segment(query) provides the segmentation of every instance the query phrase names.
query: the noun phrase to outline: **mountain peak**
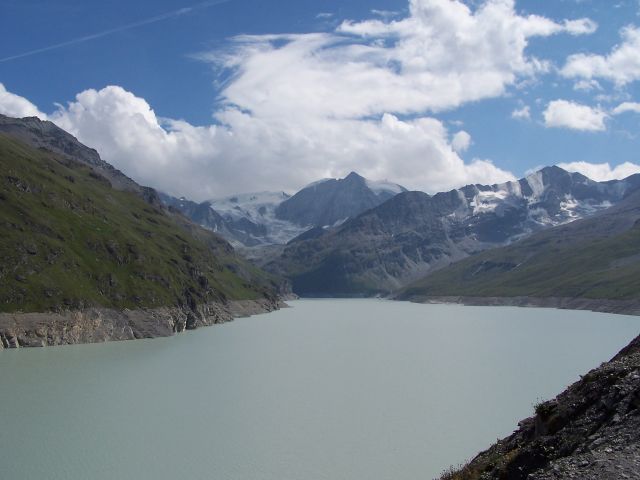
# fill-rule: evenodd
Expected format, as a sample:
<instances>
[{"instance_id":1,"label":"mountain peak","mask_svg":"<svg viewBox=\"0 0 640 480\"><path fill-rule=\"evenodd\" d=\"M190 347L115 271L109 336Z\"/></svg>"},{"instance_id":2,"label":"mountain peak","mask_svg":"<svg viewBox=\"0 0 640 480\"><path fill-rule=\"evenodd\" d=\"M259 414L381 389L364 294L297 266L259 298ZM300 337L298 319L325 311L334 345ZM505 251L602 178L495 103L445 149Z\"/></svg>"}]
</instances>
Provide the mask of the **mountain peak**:
<instances>
[{"instance_id":1,"label":"mountain peak","mask_svg":"<svg viewBox=\"0 0 640 480\"><path fill-rule=\"evenodd\" d=\"M363 177L356 172L355 171L351 171L343 180L364 180L364 177Z\"/></svg>"},{"instance_id":2,"label":"mountain peak","mask_svg":"<svg viewBox=\"0 0 640 480\"><path fill-rule=\"evenodd\" d=\"M276 210L276 218L289 221L299 225L324 227L343 222L348 218L352 218L369 209L377 206L406 189L401 186L387 182L372 182L352 170L345 178L316 182L306 187L287 200L281 203Z\"/></svg>"}]
</instances>

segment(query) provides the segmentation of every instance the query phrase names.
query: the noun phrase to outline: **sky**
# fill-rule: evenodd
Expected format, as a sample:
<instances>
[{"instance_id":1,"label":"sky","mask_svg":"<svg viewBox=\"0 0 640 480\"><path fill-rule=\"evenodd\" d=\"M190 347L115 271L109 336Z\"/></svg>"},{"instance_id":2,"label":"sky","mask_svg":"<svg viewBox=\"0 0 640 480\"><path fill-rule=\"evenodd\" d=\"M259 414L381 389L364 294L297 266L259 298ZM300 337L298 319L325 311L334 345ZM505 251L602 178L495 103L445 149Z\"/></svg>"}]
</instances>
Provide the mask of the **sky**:
<instances>
[{"instance_id":1,"label":"sky","mask_svg":"<svg viewBox=\"0 0 640 480\"><path fill-rule=\"evenodd\" d=\"M201 200L254 191L295 191L313 181L356 171L370 179L395 181L411 189L433 193L472 183L493 184L521 177L542 166L555 164L602 181L640 173L640 0L277 0L194 0L0 0L0 113L16 117L37 116L57 124L100 152L102 157L138 182L178 196Z\"/></svg>"}]
</instances>

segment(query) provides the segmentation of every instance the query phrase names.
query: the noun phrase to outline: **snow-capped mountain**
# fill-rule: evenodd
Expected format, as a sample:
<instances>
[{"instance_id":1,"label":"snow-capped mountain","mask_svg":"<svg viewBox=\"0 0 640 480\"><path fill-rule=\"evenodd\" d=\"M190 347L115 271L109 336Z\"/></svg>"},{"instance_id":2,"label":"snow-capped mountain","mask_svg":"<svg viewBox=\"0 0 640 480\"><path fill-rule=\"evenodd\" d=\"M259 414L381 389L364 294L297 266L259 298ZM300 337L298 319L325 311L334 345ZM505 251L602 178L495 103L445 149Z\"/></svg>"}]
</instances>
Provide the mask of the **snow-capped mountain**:
<instances>
[{"instance_id":1,"label":"snow-capped mountain","mask_svg":"<svg viewBox=\"0 0 640 480\"><path fill-rule=\"evenodd\" d=\"M388 182L376 182L368 180L352 171L345 179L327 179L310 184L291 197L280 204L275 211L277 218L289 221L299 225L314 226L335 226L369 209L376 207L399 193L406 191L404 187Z\"/></svg>"},{"instance_id":2,"label":"snow-capped mountain","mask_svg":"<svg viewBox=\"0 0 640 480\"><path fill-rule=\"evenodd\" d=\"M324 179L308 185L292 196L282 192L268 192L248 193L213 199L199 204L185 199L163 195L162 199L164 203L177 209L197 223L220 234L237 247L257 247L271 245L283 245L307 231L317 228L326 228L337 225L344 221L380 204L407 189L389 182L377 182L368 180L353 172L344 179Z\"/></svg>"},{"instance_id":3,"label":"snow-capped mountain","mask_svg":"<svg viewBox=\"0 0 640 480\"><path fill-rule=\"evenodd\" d=\"M315 232L287 246L281 256L270 263L268 269L292 278L296 294L337 294L389 292L450 263L486 249L509 244L534 232L588 216L617 204L627 195L640 187L640 174L621 181L595 182L580 174L567 172L557 167L547 167L520 180L492 186L472 185L431 196L422 192L404 192L335 228Z\"/></svg>"},{"instance_id":4,"label":"snow-capped mountain","mask_svg":"<svg viewBox=\"0 0 640 480\"><path fill-rule=\"evenodd\" d=\"M210 208L217 212L229 224L233 225L235 230L239 230L247 234L243 239L234 233L232 240L249 247L261 245L284 244L293 238L299 235L309 228L289 221L277 218L276 209L281 203L289 199L290 195L283 192L259 192L231 196L218 199L209 200Z\"/></svg>"}]
</instances>

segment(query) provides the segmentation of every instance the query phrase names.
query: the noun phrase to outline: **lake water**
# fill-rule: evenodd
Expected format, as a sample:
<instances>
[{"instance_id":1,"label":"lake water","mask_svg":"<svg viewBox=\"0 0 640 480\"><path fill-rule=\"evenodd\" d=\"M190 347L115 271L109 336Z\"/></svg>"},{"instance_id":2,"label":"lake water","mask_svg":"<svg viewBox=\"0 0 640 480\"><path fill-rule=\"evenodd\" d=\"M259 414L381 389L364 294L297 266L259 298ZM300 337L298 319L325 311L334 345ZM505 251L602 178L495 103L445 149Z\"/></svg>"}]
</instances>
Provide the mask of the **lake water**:
<instances>
[{"instance_id":1,"label":"lake water","mask_svg":"<svg viewBox=\"0 0 640 480\"><path fill-rule=\"evenodd\" d=\"M8 479L100 479L358 480L435 478L445 467L465 460L515 428L518 420L531 414L536 401L553 397L580 375L608 359L640 332L640 318L559 310L424 305L376 300L302 300L291 302L292 308L163 339L0 352L0 477Z\"/></svg>"}]
</instances>

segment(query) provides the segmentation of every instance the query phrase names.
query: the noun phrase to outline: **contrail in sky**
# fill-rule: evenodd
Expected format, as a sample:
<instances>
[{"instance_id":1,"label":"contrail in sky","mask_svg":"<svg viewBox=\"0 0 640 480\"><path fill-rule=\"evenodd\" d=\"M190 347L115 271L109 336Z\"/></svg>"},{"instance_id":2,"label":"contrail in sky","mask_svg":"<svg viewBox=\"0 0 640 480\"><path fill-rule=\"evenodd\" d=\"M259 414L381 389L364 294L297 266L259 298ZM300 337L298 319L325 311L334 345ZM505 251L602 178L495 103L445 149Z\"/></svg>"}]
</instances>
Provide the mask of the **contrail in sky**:
<instances>
[{"instance_id":1,"label":"contrail in sky","mask_svg":"<svg viewBox=\"0 0 640 480\"><path fill-rule=\"evenodd\" d=\"M103 37L116 33L181 16L197 10L229 2L233 0L208 0L194 5L144 19L136 22L117 27L93 34L88 35L45 47L25 52L0 59L0 64L9 61L34 55L81 43Z\"/></svg>"}]
</instances>

